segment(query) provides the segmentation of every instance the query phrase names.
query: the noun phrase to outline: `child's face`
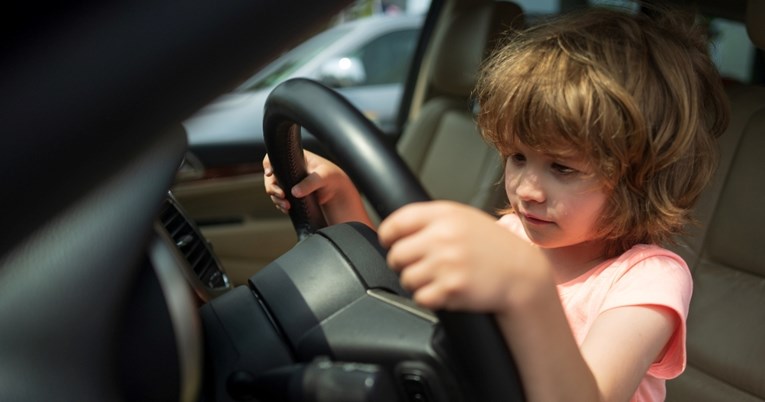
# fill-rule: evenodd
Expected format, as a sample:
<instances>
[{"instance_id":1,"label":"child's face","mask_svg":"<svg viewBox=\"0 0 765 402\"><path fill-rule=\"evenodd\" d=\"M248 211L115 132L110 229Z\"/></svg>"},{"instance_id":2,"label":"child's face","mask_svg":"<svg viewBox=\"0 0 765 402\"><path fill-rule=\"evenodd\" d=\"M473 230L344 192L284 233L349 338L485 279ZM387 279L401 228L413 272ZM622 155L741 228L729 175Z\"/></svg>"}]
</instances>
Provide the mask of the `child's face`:
<instances>
[{"instance_id":1,"label":"child's face","mask_svg":"<svg viewBox=\"0 0 765 402\"><path fill-rule=\"evenodd\" d=\"M595 239L597 220L607 198L605 187L592 171L584 159L576 155L556 152L539 152L518 142L507 159L505 169L505 188L511 205L518 215L531 241L543 248L557 248L578 245Z\"/></svg>"}]
</instances>

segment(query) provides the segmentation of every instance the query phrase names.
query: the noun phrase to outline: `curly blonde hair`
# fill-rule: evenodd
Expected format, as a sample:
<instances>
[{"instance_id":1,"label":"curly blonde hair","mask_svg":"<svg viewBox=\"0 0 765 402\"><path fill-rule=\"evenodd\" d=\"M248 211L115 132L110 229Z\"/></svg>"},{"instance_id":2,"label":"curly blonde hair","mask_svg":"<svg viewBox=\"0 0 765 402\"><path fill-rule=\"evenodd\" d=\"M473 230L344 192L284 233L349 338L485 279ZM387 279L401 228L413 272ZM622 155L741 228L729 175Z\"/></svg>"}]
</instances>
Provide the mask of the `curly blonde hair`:
<instances>
[{"instance_id":1,"label":"curly blonde hair","mask_svg":"<svg viewBox=\"0 0 765 402\"><path fill-rule=\"evenodd\" d=\"M728 127L729 113L721 79L708 54L706 32L687 12L663 10L650 16L609 9L593 9L560 17L509 36L510 40L493 54L484 65L475 94L480 105L477 120L485 139L506 158L515 140L542 151L563 146L573 149L589 161L610 195L598 222L599 236L607 241L607 254L614 257L638 243L666 244L691 221L691 209L714 172L718 160L717 137Z\"/></svg>"}]
</instances>

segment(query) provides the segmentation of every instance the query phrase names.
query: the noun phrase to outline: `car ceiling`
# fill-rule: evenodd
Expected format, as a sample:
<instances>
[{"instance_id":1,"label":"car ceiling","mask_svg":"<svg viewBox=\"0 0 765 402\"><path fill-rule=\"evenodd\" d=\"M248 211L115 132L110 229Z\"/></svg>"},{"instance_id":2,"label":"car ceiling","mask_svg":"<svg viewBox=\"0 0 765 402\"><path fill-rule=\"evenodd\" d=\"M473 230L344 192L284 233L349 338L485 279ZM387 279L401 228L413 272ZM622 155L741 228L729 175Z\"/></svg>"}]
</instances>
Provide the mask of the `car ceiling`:
<instances>
[{"instance_id":1,"label":"car ceiling","mask_svg":"<svg viewBox=\"0 0 765 402\"><path fill-rule=\"evenodd\" d=\"M695 7L704 14L716 16L744 22L747 3L747 0L641 0L646 3L655 3L659 4L666 3L673 3Z\"/></svg>"}]
</instances>

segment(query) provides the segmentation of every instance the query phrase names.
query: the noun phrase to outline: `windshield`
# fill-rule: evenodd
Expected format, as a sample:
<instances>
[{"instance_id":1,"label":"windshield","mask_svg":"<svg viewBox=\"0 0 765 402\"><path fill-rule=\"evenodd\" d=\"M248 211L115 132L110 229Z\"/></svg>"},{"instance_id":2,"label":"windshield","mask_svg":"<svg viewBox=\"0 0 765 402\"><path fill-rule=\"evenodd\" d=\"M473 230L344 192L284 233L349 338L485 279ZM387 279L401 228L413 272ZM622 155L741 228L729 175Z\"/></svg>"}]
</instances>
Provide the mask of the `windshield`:
<instances>
[{"instance_id":1,"label":"windshield","mask_svg":"<svg viewBox=\"0 0 765 402\"><path fill-rule=\"evenodd\" d=\"M315 36L288 52L278 58L260 71L242 85L238 91L244 91L255 90L270 87L286 79L296 70L307 63L315 56L328 46L346 34L352 28L348 27L335 27L335 28L325 31Z\"/></svg>"}]
</instances>

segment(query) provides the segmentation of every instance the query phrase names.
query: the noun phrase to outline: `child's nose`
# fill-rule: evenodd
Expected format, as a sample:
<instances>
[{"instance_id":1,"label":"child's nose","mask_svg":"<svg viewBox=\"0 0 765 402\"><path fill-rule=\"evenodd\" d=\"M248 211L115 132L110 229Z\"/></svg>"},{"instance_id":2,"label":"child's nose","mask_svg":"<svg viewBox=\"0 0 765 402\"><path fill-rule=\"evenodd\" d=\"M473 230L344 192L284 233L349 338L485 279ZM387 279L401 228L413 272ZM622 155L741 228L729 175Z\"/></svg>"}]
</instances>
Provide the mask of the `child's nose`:
<instances>
[{"instance_id":1,"label":"child's nose","mask_svg":"<svg viewBox=\"0 0 765 402\"><path fill-rule=\"evenodd\" d=\"M531 202L536 202L540 203L546 200L540 176L532 172L527 171L520 174L516 188L516 194L522 201Z\"/></svg>"}]
</instances>

